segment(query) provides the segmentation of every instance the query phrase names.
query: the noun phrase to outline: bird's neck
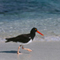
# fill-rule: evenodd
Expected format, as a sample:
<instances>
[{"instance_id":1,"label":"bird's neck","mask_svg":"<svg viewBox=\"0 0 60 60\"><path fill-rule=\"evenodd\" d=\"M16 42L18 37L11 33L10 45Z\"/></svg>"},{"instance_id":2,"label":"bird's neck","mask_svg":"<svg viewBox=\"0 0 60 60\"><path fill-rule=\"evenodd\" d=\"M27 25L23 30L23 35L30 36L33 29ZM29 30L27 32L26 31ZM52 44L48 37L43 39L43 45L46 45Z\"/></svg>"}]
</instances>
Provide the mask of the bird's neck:
<instances>
[{"instance_id":1,"label":"bird's neck","mask_svg":"<svg viewBox=\"0 0 60 60\"><path fill-rule=\"evenodd\" d=\"M32 41L35 36L35 32L30 32L30 34L32 39Z\"/></svg>"}]
</instances>

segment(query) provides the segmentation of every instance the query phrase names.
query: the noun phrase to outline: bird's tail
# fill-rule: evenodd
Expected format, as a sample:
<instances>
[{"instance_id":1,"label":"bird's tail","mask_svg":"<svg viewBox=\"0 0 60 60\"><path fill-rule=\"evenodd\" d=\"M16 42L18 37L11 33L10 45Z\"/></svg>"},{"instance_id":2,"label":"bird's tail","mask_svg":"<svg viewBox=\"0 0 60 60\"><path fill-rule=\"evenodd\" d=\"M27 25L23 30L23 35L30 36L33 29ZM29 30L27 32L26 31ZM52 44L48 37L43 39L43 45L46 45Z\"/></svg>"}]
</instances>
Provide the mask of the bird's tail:
<instances>
[{"instance_id":1,"label":"bird's tail","mask_svg":"<svg viewBox=\"0 0 60 60\"><path fill-rule=\"evenodd\" d=\"M4 38L6 39L5 43L10 42L10 38Z\"/></svg>"},{"instance_id":2,"label":"bird's tail","mask_svg":"<svg viewBox=\"0 0 60 60\"><path fill-rule=\"evenodd\" d=\"M6 42L12 42L10 41L14 42L17 42L16 38L14 37L10 38L4 38L7 40L4 42L8 43Z\"/></svg>"}]
</instances>

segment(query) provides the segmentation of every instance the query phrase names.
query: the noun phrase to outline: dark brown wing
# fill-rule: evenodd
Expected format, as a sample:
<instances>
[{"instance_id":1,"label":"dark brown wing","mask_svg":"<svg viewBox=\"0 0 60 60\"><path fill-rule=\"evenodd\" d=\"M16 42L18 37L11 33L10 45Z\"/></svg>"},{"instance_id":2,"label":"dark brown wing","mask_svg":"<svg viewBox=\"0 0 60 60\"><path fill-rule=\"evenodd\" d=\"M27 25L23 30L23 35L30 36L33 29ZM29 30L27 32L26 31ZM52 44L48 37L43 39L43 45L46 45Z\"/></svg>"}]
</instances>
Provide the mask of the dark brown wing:
<instances>
[{"instance_id":1,"label":"dark brown wing","mask_svg":"<svg viewBox=\"0 0 60 60\"><path fill-rule=\"evenodd\" d=\"M31 38L30 34L21 34L23 35L18 35L20 36L10 38L6 38L7 41L5 42L11 42L9 41L18 42L26 43L31 39L30 36Z\"/></svg>"}]
</instances>

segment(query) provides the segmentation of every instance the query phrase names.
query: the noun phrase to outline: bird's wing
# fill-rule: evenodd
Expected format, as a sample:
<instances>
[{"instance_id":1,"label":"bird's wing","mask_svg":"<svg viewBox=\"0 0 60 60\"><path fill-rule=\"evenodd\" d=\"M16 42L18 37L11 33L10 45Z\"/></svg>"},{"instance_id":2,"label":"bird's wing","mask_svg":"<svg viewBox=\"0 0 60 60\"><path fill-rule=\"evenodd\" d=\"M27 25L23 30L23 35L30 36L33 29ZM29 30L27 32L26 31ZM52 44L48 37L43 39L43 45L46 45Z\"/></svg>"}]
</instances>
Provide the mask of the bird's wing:
<instances>
[{"instance_id":1,"label":"bird's wing","mask_svg":"<svg viewBox=\"0 0 60 60\"><path fill-rule=\"evenodd\" d=\"M16 37L15 36L15 41L20 42L24 42L24 43L28 42L31 38L30 34L23 34L21 35L20 35Z\"/></svg>"},{"instance_id":2,"label":"bird's wing","mask_svg":"<svg viewBox=\"0 0 60 60\"><path fill-rule=\"evenodd\" d=\"M15 37L10 38L6 38L7 41L5 42L11 42L9 41L17 42L21 42L25 43L29 41L31 38L30 34L21 34L23 35L19 35Z\"/></svg>"}]
</instances>

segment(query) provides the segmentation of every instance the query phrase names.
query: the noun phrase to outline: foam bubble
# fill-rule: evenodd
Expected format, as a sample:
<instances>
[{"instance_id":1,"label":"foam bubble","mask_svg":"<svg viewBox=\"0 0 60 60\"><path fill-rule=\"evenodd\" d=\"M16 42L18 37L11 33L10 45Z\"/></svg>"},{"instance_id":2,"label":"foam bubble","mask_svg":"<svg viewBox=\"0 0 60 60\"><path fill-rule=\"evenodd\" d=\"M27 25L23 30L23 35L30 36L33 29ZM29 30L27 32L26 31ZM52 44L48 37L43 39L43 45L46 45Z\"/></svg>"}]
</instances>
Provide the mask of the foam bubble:
<instances>
[{"instance_id":1,"label":"foam bubble","mask_svg":"<svg viewBox=\"0 0 60 60\"><path fill-rule=\"evenodd\" d=\"M46 36L43 38L41 38L41 41L45 41L49 42L50 41L51 42L56 41L60 41L60 36Z\"/></svg>"}]
</instances>

